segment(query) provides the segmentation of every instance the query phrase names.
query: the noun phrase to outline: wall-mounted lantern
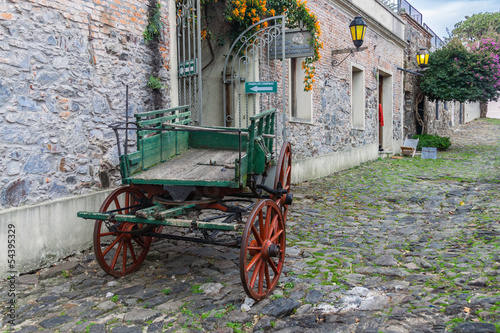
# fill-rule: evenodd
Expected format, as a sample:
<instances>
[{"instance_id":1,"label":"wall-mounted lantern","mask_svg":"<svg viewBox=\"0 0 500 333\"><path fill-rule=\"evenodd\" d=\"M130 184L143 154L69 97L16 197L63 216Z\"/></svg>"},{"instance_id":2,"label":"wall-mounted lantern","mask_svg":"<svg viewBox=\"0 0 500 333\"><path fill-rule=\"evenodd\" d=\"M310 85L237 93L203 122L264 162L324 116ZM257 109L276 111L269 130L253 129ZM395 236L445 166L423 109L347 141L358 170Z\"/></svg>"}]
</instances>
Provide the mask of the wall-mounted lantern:
<instances>
[{"instance_id":1,"label":"wall-mounted lantern","mask_svg":"<svg viewBox=\"0 0 500 333\"><path fill-rule=\"evenodd\" d=\"M425 76L422 74L415 71L424 71L428 66L429 53L426 48L420 48L420 49L416 56L417 63L420 68L412 69L413 70L408 69L404 69L400 67L397 67L397 69L406 72L419 76Z\"/></svg>"},{"instance_id":2,"label":"wall-mounted lantern","mask_svg":"<svg viewBox=\"0 0 500 333\"><path fill-rule=\"evenodd\" d=\"M353 43L356 48L352 48L336 50L332 50L332 56L335 56L337 54L349 53L342 61L338 61L334 59L332 62L332 66L338 66L346 60L350 56L354 56L354 52L359 52L368 48L366 47L361 48L364 41L364 38L367 26L365 22L361 16L356 16L349 26Z\"/></svg>"},{"instance_id":3,"label":"wall-mounted lantern","mask_svg":"<svg viewBox=\"0 0 500 333\"><path fill-rule=\"evenodd\" d=\"M428 66L429 53L426 48L420 48L419 52L418 52L416 57L418 66L421 68L424 68Z\"/></svg>"},{"instance_id":4,"label":"wall-mounted lantern","mask_svg":"<svg viewBox=\"0 0 500 333\"><path fill-rule=\"evenodd\" d=\"M362 45L363 43L367 25L361 16L356 16L353 21L349 25L353 42L355 46L359 49Z\"/></svg>"}]
</instances>

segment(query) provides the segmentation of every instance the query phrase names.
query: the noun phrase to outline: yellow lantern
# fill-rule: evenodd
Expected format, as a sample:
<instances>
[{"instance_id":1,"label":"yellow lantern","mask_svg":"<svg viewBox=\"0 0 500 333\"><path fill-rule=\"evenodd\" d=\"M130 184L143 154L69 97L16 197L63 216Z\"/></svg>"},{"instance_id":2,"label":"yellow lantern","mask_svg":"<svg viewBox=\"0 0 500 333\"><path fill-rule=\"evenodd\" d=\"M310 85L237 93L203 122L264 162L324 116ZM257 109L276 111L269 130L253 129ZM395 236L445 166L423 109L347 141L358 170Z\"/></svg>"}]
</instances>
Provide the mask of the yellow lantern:
<instances>
[{"instance_id":1,"label":"yellow lantern","mask_svg":"<svg viewBox=\"0 0 500 333\"><path fill-rule=\"evenodd\" d=\"M363 43L367 25L361 16L356 16L349 26L351 31L351 34L353 42L356 47L357 48L361 47Z\"/></svg>"},{"instance_id":2,"label":"yellow lantern","mask_svg":"<svg viewBox=\"0 0 500 333\"><path fill-rule=\"evenodd\" d=\"M424 68L428 66L429 53L428 52L426 48L420 48L419 52L418 52L416 57L417 59L417 63L420 68Z\"/></svg>"}]
</instances>

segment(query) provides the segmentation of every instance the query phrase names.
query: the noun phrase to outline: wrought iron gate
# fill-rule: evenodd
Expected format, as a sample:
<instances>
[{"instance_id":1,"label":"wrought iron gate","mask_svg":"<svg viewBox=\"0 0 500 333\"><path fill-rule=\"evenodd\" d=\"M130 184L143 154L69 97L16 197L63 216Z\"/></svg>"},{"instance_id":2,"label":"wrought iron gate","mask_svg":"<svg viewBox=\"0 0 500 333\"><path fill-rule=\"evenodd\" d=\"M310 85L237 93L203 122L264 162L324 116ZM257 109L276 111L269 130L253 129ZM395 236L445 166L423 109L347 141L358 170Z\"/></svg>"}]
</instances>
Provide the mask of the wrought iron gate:
<instances>
[{"instance_id":1,"label":"wrought iron gate","mask_svg":"<svg viewBox=\"0 0 500 333\"><path fill-rule=\"evenodd\" d=\"M181 1L176 1L177 9L176 21L177 29L177 44L178 78L179 105L190 105L191 109L191 119L199 126L202 122L202 91L201 36L201 15L200 0L183 0Z\"/></svg>"},{"instance_id":2,"label":"wrought iron gate","mask_svg":"<svg viewBox=\"0 0 500 333\"><path fill-rule=\"evenodd\" d=\"M285 141L286 117L286 96L285 92L286 80L285 43L284 44L285 16L276 16L259 21L250 27L233 42L226 58L223 70L223 111L225 115L225 126L242 128L249 126L249 117L262 111L274 108L281 113L281 121L277 117L275 133L281 132ZM254 27L261 27L258 31L253 31Z\"/></svg>"}]
</instances>

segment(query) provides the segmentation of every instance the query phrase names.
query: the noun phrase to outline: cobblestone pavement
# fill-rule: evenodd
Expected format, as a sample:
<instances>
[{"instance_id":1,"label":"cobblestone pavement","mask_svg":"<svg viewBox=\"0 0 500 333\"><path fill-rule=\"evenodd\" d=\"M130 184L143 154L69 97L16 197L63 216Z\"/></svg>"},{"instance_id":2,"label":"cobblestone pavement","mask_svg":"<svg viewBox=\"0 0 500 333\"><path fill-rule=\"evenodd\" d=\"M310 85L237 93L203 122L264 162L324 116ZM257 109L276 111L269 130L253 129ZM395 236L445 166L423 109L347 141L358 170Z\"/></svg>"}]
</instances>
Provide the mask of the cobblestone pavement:
<instances>
[{"instance_id":1,"label":"cobblestone pavement","mask_svg":"<svg viewBox=\"0 0 500 333\"><path fill-rule=\"evenodd\" d=\"M295 198L287 224L287 259L279 287L270 298L255 304L248 302L239 280L238 250L172 241L155 242L141 270L117 280L104 274L97 264L91 251L68 258L59 265L16 278L18 297L15 326L7 324L8 317L2 314L2 331L29 332L41 330L52 332L193 332L203 331L234 332L271 331L290 332L500 332L500 120L478 120L465 125L453 133L450 151L438 152L438 160L424 160L420 158L383 159L315 181L299 184L293 188ZM2 309L6 311L7 281L0 283Z\"/></svg>"}]
</instances>

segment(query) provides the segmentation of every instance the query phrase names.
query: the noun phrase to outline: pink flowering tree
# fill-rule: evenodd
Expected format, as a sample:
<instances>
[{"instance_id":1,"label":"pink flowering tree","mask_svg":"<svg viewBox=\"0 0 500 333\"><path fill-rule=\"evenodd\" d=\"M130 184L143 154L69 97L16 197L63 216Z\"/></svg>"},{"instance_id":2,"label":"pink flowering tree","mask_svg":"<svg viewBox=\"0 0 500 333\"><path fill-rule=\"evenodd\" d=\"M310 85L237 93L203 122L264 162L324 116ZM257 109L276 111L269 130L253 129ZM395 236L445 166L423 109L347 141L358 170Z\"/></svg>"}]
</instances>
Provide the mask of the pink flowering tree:
<instances>
[{"instance_id":1,"label":"pink flowering tree","mask_svg":"<svg viewBox=\"0 0 500 333\"><path fill-rule=\"evenodd\" d=\"M499 100L500 94L500 43L494 39L483 39L468 46L458 39L452 39L442 48L430 54L429 61L429 68L424 72L424 76L421 81L420 88L428 97L431 100L483 102Z\"/></svg>"}]
</instances>

